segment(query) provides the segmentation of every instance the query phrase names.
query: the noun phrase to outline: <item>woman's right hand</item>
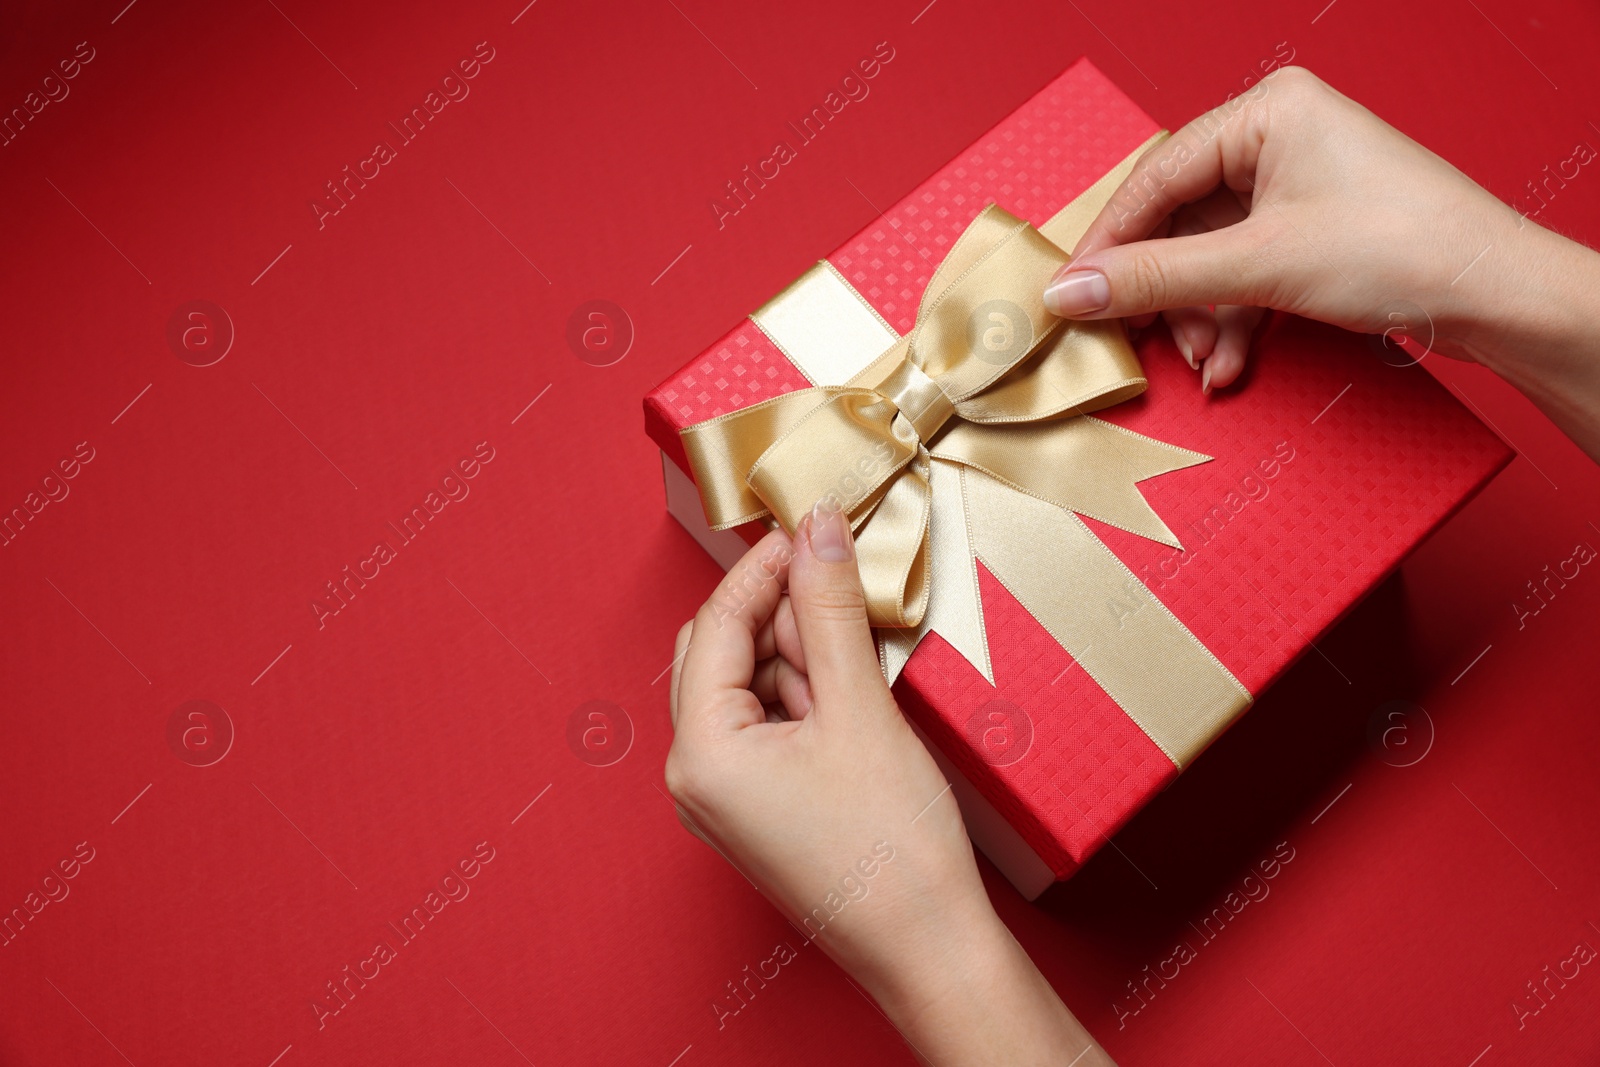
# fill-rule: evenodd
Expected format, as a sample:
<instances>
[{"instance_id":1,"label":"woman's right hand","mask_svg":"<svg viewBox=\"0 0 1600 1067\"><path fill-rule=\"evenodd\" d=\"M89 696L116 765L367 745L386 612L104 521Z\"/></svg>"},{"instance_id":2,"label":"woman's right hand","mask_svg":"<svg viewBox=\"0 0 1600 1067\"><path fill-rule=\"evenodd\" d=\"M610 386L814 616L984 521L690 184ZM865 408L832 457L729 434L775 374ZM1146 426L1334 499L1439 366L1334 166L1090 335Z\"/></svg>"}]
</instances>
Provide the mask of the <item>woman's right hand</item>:
<instances>
[{"instance_id":1,"label":"woman's right hand","mask_svg":"<svg viewBox=\"0 0 1600 1067\"><path fill-rule=\"evenodd\" d=\"M1288 311L1362 333L1407 336L1424 349L1486 364L1521 388L1593 456L1600 457L1600 256L1537 225L1501 202L1454 167L1300 67L1278 69L1247 93L1205 114L1147 152L1089 229L1046 291L1046 303L1064 318L1135 318L1163 312L1181 352L1201 373L1203 390L1231 385L1244 369L1251 335L1265 308Z\"/></svg>"}]
</instances>

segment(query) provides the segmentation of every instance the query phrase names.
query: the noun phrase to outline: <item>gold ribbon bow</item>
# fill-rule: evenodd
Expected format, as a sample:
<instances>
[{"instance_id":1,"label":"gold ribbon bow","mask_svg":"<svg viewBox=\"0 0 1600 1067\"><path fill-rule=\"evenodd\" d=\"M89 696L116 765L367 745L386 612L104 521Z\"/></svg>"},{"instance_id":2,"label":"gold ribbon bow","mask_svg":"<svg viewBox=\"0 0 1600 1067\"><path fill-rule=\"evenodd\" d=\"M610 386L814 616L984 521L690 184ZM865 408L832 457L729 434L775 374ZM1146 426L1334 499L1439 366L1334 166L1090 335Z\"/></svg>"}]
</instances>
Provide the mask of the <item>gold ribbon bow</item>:
<instances>
[{"instance_id":1,"label":"gold ribbon bow","mask_svg":"<svg viewBox=\"0 0 1600 1067\"><path fill-rule=\"evenodd\" d=\"M680 432L713 530L770 517L790 532L819 498L832 497L851 519L871 623L879 630L884 671L892 683L925 633L938 632L994 684L974 561L979 559L1180 767L1251 702L1247 691L1093 534L1077 513L1181 549L1180 543L1136 488L1143 479L1208 461L1208 457L1115 426L1086 414L1139 395L1148 383L1119 323L1062 323L1043 306L1042 291L1088 223L1142 153L1143 146L1038 230L991 204L967 227L926 286L912 333L900 338L826 260L752 317L801 369L870 363L843 383L800 390L686 428Z\"/></svg>"}]
</instances>

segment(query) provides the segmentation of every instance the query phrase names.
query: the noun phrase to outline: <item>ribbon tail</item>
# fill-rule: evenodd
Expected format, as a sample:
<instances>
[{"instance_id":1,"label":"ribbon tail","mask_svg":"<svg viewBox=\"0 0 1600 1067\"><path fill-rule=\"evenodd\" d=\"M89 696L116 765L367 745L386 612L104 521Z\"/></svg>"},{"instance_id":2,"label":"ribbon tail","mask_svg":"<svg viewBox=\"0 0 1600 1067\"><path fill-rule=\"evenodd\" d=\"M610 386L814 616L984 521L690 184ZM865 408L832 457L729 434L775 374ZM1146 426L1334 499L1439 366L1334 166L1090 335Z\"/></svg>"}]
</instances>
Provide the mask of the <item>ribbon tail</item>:
<instances>
[{"instance_id":1,"label":"ribbon tail","mask_svg":"<svg viewBox=\"0 0 1600 1067\"><path fill-rule=\"evenodd\" d=\"M880 629L880 662L891 686L924 636L931 631L939 634L991 684L995 685L963 487L964 476L959 465L934 461L928 474L933 505L929 533L929 563L932 579L926 611L918 628Z\"/></svg>"},{"instance_id":2,"label":"ribbon tail","mask_svg":"<svg viewBox=\"0 0 1600 1067\"><path fill-rule=\"evenodd\" d=\"M1253 702L1249 692L1076 515L970 469L963 476L978 558L1133 721L1181 770Z\"/></svg>"},{"instance_id":3,"label":"ribbon tail","mask_svg":"<svg viewBox=\"0 0 1600 1067\"><path fill-rule=\"evenodd\" d=\"M963 464L1034 498L1179 549L1183 545L1137 489L1137 482L1211 460L1209 456L1174 446L1088 415L1073 418L1033 423L981 426L962 423L951 428L931 451L934 458Z\"/></svg>"}]
</instances>

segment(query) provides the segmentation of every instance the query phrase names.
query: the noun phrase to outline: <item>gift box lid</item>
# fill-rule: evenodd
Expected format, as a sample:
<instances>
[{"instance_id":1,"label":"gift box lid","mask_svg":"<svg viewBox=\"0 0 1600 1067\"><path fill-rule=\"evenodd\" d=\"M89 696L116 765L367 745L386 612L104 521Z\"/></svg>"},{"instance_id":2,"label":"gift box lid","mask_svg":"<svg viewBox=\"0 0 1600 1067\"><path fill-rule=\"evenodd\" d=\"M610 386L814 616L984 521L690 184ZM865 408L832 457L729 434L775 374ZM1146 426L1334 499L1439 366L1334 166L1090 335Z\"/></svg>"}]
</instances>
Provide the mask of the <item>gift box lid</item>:
<instances>
[{"instance_id":1,"label":"gift box lid","mask_svg":"<svg viewBox=\"0 0 1600 1067\"><path fill-rule=\"evenodd\" d=\"M1513 453L1416 362L1395 348L1304 320L1276 315L1256 339L1250 365L1239 384L1206 397L1163 329L1149 330L1137 347L1149 385L1144 395L1095 414L1109 422L1213 457L1212 461L1145 480L1138 489L1184 544L1178 550L1084 517L1092 531L1252 694L1259 694L1399 563L1510 460ZM923 639L894 688L904 710L1057 875L1066 878L1179 772L1169 758L980 562L979 579L995 686L935 633ZM991 201L1038 226L1149 139L1159 127L1086 60L1081 59L945 166L826 257L896 332L909 332L927 279L970 221ZM647 430L671 462L689 470L678 430L813 383L747 318L645 398ZM1335 685L1349 681L1329 662Z\"/></svg>"}]
</instances>

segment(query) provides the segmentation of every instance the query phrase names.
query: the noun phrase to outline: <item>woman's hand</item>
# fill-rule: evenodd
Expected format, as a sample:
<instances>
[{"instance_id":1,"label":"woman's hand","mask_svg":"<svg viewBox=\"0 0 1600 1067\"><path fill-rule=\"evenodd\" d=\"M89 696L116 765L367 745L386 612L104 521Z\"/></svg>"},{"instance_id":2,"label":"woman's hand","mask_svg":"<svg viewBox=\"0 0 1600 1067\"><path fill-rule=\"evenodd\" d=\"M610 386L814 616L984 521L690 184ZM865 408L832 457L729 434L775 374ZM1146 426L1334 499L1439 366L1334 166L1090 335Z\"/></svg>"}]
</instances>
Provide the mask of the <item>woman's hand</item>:
<instances>
[{"instance_id":1,"label":"woman's hand","mask_svg":"<svg viewBox=\"0 0 1600 1067\"><path fill-rule=\"evenodd\" d=\"M1281 68L1248 92L1199 118L1147 153L1086 233L1045 294L1051 310L1070 318L1144 317L1162 311L1183 356L1201 371L1204 390L1233 384L1243 370L1252 333L1265 307L1292 312L1358 332L1408 337L1424 349L1485 364L1522 389L1593 456L1600 456L1600 355L1595 324L1600 313L1600 256L1527 220L1436 155L1301 68Z\"/></svg>"},{"instance_id":2,"label":"woman's hand","mask_svg":"<svg viewBox=\"0 0 1600 1067\"><path fill-rule=\"evenodd\" d=\"M838 510L819 508L802 522L793 541L777 531L752 548L678 636L671 699L674 735L665 775L684 825L732 863L789 919L867 989L927 1063L1067 1063L1093 1045L995 915L985 892L950 786L898 709L880 670L868 623L848 524ZM1077 1061L1082 1067L1109 1062L1097 1049Z\"/></svg>"}]
</instances>

